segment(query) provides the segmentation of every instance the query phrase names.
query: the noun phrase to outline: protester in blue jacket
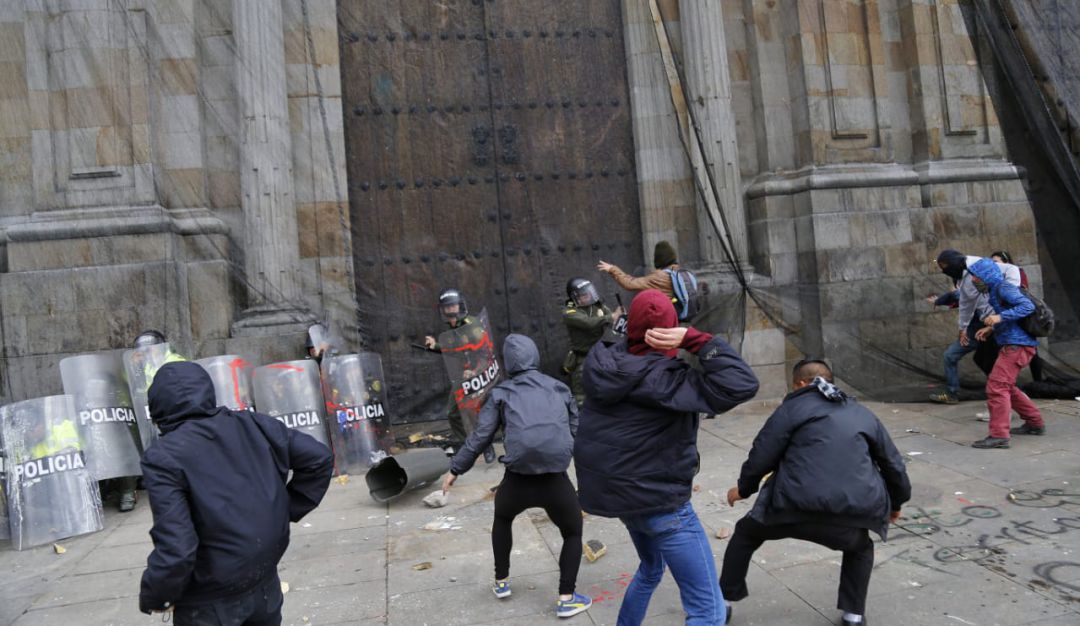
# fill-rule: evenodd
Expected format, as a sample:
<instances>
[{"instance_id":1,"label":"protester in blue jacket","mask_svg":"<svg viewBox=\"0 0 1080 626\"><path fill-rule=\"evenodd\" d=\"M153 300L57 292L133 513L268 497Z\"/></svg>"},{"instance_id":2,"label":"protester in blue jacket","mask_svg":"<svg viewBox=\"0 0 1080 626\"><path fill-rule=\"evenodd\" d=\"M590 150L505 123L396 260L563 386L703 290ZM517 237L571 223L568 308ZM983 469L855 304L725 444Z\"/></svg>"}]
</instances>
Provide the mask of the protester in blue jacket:
<instances>
[{"instance_id":1,"label":"protester in blue jacket","mask_svg":"<svg viewBox=\"0 0 1080 626\"><path fill-rule=\"evenodd\" d=\"M987 403L990 416L988 436L971 444L976 448L1010 448L1010 434L1031 435L1044 435L1045 425L1039 409L1016 384L1019 373L1036 355L1038 341L1022 329L1018 321L1034 312L1036 305L1014 285L1007 281L999 266L990 260L982 259L969 268L976 281L976 286L987 291L990 303L995 313L984 318L985 327L976 333L976 338L982 340L992 334L1000 349L986 386ZM1014 409L1024 421L1022 426L1010 429L1011 413Z\"/></svg>"},{"instance_id":2,"label":"protester in blue jacket","mask_svg":"<svg viewBox=\"0 0 1080 626\"><path fill-rule=\"evenodd\" d=\"M627 339L610 344L602 340L591 349L585 361L583 379L586 393L574 453L582 509L592 514L620 518L628 530L641 562L626 592L617 620L620 625L642 624L650 598L668 566L678 585L689 626L724 624L725 607L716 579L716 568L709 541L690 503L693 477L698 472L700 460L696 445L700 413L720 414L755 396L759 384L751 369L723 339L679 325L671 299L658 290L645 290L635 297L629 310ZM701 371L676 357L679 347L697 355Z\"/></svg>"},{"instance_id":3,"label":"protester in blue jacket","mask_svg":"<svg viewBox=\"0 0 1080 626\"><path fill-rule=\"evenodd\" d=\"M289 543L289 522L297 522L319 504L328 488L332 470L332 454L324 444L263 414L216 407L213 382L203 368L192 362L168 363L158 371L148 392L150 413L163 436L142 457L142 471L154 518L151 534L154 546L142 578L139 606L144 613L173 611L176 626L228 623L255 625L280 625L283 599L276 568Z\"/></svg>"}]
</instances>

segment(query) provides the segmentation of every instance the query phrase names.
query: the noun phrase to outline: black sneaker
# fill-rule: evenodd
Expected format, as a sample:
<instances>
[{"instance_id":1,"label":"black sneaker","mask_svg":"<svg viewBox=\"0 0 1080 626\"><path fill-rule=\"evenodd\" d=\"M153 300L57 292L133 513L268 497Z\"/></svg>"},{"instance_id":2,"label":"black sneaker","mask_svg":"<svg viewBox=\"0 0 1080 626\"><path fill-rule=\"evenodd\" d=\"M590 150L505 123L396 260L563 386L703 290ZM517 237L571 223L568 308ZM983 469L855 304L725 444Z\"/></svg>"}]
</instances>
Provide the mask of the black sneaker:
<instances>
[{"instance_id":1,"label":"black sneaker","mask_svg":"<svg viewBox=\"0 0 1080 626\"><path fill-rule=\"evenodd\" d=\"M1003 438L989 437L976 441L971 444L974 448L984 449L999 448L1006 449L1010 447L1010 438Z\"/></svg>"},{"instance_id":2,"label":"black sneaker","mask_svg":"<svg viewBox=\"0 0 1080 626\"><path fill-rule=\"evenodd\" d=\"M1010 430L1010 433L1021 435L1034 435L1041 436L1045 434L1045 427L1034 427L1027 423L1025 423L1020 426Z\"/></svg>"},{"instance_id":3,"label":"black sneaker","mask_svg":"<svg viewBox=\"0 0 1080 626\"><path fill-rule=\"evenodd\" d=\"M867 620L864 615L861 620L855 621L848 619L842 617L841 622L842 626L864 626L867 624Z\"/></svg>"},{"instance_id":4,"label":"black sneaker","mask_svg":"<svg viewBox=\"0 0 1080 626\"><path fill-rule=\"evenodd\" d=\"M136 493L133 491L122 492L119 501L118 508L120 512L130 512L135 508L136 500Z\"/></svg>"}]
</instances>

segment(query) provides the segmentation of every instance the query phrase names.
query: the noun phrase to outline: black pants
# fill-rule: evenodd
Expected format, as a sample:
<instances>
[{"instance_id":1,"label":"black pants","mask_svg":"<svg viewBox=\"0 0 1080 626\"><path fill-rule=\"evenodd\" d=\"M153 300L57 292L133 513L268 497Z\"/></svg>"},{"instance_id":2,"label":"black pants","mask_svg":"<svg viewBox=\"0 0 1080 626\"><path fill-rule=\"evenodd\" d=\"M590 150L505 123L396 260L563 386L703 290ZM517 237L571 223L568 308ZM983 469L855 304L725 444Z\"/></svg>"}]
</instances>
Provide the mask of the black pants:
<instances>
[{"instance_id":1,"label":"black pants","mask_svg":"<svg viewBox=\"0 0 1080 626\"><path fill-rule=\"evenodd\" d=\"M507 470L496 494L492 541L495 565L495 579L500 580L509 577L510 557L512 545L512 524L517 515L529 508L539 507L544 509L548 516L560 531L563 541L559 561L560 572L559 595L574 594L582 553L582 515L576 492L565 472L548 474L530 475L518 474Z\"/></svg>"},{"instance_id":2,"label":"black pants","mask_svg":"<svg viewBox=\"0 0 1080 626\"><path fill-rule=\"evenodd\" d=\"M724 597L728 601L737 601L748 597L746 578L752 555L765 541L792 538L813 542L831 549L843 552L837 607L843 611L863 616L874 557L873 544L866 530L836 525L810 523L768 526L761 524L747 516L739 521L726 549L719 583Z\"/></svg>"},{"instance_id":3,"label":"black pants","mask_svg":"<svg viewBox=\"0 0 1080 626\"><path fill-rule=\"evenodd\" d=\"M206 603L187 605L179 605L174 609L173 621L176 626L280 626L282 618L281 613L283 601L280 581L276 573L269 582L242 594Z\"/></svg>"}]
</instances>

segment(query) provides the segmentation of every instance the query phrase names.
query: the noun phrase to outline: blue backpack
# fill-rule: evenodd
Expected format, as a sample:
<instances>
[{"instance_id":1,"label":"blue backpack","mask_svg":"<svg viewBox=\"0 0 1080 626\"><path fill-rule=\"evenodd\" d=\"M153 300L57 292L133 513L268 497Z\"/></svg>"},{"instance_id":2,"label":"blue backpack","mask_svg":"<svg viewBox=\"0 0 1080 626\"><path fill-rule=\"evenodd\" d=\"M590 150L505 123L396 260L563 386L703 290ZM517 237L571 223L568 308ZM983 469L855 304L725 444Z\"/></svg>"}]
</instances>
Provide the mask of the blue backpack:
<instances>
[{"instance_id":1,"label":"blue backpack","mask_svg":"<svg viewBox=\"0 0 1080 626\"><path fill-rule=\"evenodd\" d=\"M698 314L700 307L700 297L697 279L691 271L683 269L672 270L667 268L666 272L671 276L673 291L675 295L674 302L679 321L688 321Z\"/></svg>"}]
</instances>

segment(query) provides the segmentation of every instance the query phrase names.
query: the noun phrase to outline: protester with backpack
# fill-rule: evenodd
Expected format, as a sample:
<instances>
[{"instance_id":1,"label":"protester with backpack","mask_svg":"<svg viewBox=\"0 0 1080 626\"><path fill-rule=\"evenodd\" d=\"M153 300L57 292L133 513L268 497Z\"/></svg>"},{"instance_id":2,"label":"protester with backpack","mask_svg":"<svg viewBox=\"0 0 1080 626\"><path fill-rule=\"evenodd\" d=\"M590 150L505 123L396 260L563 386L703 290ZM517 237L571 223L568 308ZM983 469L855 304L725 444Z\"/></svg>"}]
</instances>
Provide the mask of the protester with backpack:
<instances>
[{"instance_id":1,"label":"protester with backpack","mask_svg":"<svg viewBox=\"0 0 1080 626\"><path fill-rule=\"evenodd\" d=\"M588 609L592 603L590 597L575 592L582 551L582 514L576 493L566 471L570 463L578 424L578 408L567 386L539 371L540 355L535 343L525 335L509 334L504 342L503 359L509 378L492 389L480 414L478 425L451 461L451 470L443 477L443 492L448 492L458 476L472 468L480 451L489 448L499 427L505 431L505 454L498 459L506 466L504 477L495 495L494 520L491 531L495 565L494 595L501 600L512 595L509 579L513 521L519 514L532 507L543 508L562 535L563 543L559 559L560 577L556 613L561 618L571 617Z\"/></svg>"},{"instance_id":2,"label":"protester with backpack","mask_svg":"<svg viewBox=\"0 0 1080 626\"><path fill-rule=\"evenodd\" d=\"M976 448L1010 448L1010 434L1041 435L1045 434L1045 424L1037 406L1016 385L1017 376L1035 355L1038 342L1026 326L1038 333L1038 320L1028 317L1037 313L1037 305L1017 287L1007 282L999 266L989 259L981 259L968 268L977 286L985 285L991 306L995 313L982 319L985 326L976 333L976 339L983 340L992 333L1001 348L986 386L987 403L990 415L989 436L971 444ZM1024 424L1014 429L1009 428L1012 409L1024 419ZM1048 314L1044 304L1041 308Z\"/></svg>"},{"instance_id":3,"label":"protester with backpack","mask_svg":"<svg viewBox=\"0 0 1080 626\"><path fill-rule=\"evenodd\" d=\"M680 322L688 322L699 312L697 279L691 271L679 268L675 249L668 241L659 241L654 248L654 271L642 277L632 277L618 267L600 260L596 269L610 274L621 287L629 291L643 291L649 289L656 289L670 297L675 307Z\"/></svg>"}]
</instances>

